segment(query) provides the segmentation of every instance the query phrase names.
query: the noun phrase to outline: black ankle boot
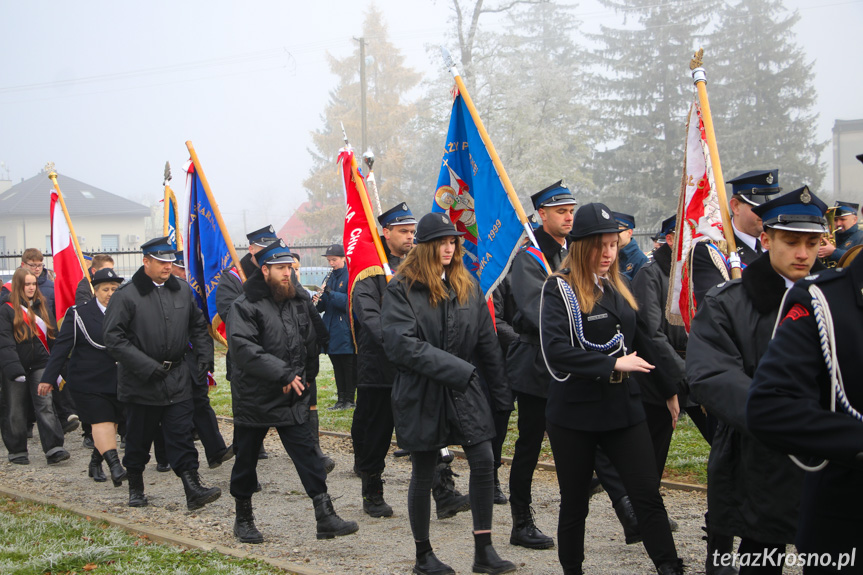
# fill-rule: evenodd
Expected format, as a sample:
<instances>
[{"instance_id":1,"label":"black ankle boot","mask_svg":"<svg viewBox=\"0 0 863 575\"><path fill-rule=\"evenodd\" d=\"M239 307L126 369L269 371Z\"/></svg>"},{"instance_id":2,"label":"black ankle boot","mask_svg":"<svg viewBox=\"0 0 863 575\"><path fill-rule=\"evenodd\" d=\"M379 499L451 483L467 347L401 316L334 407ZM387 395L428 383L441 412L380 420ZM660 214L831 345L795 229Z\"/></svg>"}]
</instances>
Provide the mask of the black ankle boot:
<instances>
[{"instance_id":1,"label":"black ankle boot","mask_svg":"<svg viewBox=\"0 0 863 575\"><path fill-rule=\"evenodd\" d=\"M705 513L705 527L701 527L707 534L703 537L707 542L707 556L705 562L705 575L735 575L739 572L737 568L730 565L724 566L721 563L724 555L730 555L733 551L734 541L734 537L720 534L710 528L708 513Z\"/></svg>"},{"instance_id":2,"label":"black ankle boot","mask_svg":"<svg viewBox=\"0 0 863 575\"><path fill-rule=\"evenodd\" d=\"M554 547L554 539L542 533L535 525L532 507L528 506L517 505L510 502L513 521L510 544L532 549L548 549Z\"/></svg>"},{"instance_id":3,"label":"black ankle boot","mask_svg":"<svg viewBox=\"0 0 863 575\"><path fill-rule=\"evenodd\" d=\"M128 506L133 507L144 507L148 505L148 500L144 493L144 487L142 473L128 472L127 476L129 488L129 497Z\"/></svg>"},{"instance_id":4,"label":"black ankle boot","mask_svg":"<svg viewBox=\"0 0 863 575\"><path fill-rule=\"evenodd\" d=\"M108 463L112 481L115 487L121 486L123 481L127 478L127 472L120 462L116 448L105 452L102 457Z\"/></svg>"},{"instance_id":5,"label":"black ankle boot","mask_svg":"<svg viewBox=\"0 0 863 575\"><path fill-rule=\"evenodd\" d=\"M629 497L626 495L621 498L613 507L624 530L625 540L626 544L630 544L637 543L642 541L642 536L640 532L637 519Z\"/></svg>"},{"instance_id":6,"label":"black ankle boot","mask_svg":"<svg viewBox=\"0 0 863 575\"><path fill-rule=\"evenodd\" d=\"M236 504L236 515L233 530L234 534L240 542L246 543L257 544L263 542L263 537L259 530L255 526L252 508L251 498L245 499L239 498L235 498Z\"/></svg>"},{"instance_id":7,"label":"black ankle boot","mask_svg":"<svg viewBox=\"0 0 863 575\"><path fill-rule=\"evenodd\" d=\"M681 558L676 560L667 562L661 564L657 566L657 571L658 575L684 575L683 562Z\"/></svg>"},{"instance_id":8,"label":"black ankle boot","mask_svg":"<svg viewBox=\"0 0 863 575\"><path fill-rule=\"evenodd\" d=\"M371 474L367 473L361 473L362 487L363 510L372 517L391 517L393 513L392 507L385 502L383 498L383 481L380 473Z\"/></svg>"},{"instance_id":9,"label":"black ankle boot","mask_svg":"<svg viewBox=\"0 0 863 575\"><path fill-rule=\"evenodd\" d=\"M186 496L188 510L193 511L201 508L219 498L221 494L220 488L216 487L207 488L201 485L200 480L197 470L188 470L181 472L180 477L183 483L184 489Z\"/></svg>"},{"instance_id":10,"label":"black ankle boot","mask_svg":"<svg viewBox=\"0 0 863 575\"><path fill-rule=\"evenodd\" d=\"M309 420L311 424L311 429L313 437L313 444L316 453L321 460L323 464L326 474L328 474L335 468L335 463L333 459L326 454L322 452L320 445L319 422L319 415L317 409L313 410L309 410Z\"/></svg>"},{"instance_id":11,"label":"black ankle boot","mask_svg":"<svg viewBox=\"0 0 863 575\"><path fill-rule=\"evenodd\" d=\"M470 510L470 504L469 497L460 493L456 490L453 477L459 476L454 473L448 463L437 463L434 476L432 490L432 494L436 504L436 513L437 519L444 519L452 517L462 511Z\"/></svg>"},{"instance_id":12,"label":"black ankle boot","mask_svg":"<svg viewBox=\"0 0 863 575\"><path fill-rule=\"evenodd\" d=\"M336 513L333 507L331 497L326 493L317 495L313 499L317 531L317 539L329 539L339 536L347 535L358 531L358 524L353 521L346 521L341 519Z\"/></svg>"},{"instance_id":13,"label":"black ankle boot","mask_svg":"<svg viewBox=\"0 0 863 575\"><path fill-rule=\"evenodd\" d=\"M103 470L102 465L103 457L95 447L92 451L91 459L89 465L88 472L88 476L92 478L96 482L106 482L107 478Z\"/></svg>"},{"instance_id":14,"label":"black ankle boot","mask_svg":"<svg viewBox=\"0 0 863 575\"><path fill-rule=\"evenodd\" d=\"M473 573L483 573L495 575L512 572L516 570L515 564L500 558L493 547L491 541L491 533L475 534L475 554L472 569Z\"/></svg>"},{"instance_id":15,"label":"black ankle boot","mask_svg":"<svg viewBox=\"0 0 863 575\"><path fill-rule=\"evenodd\" d=\"M455 571L449 566L440 561L435 555L431 549L417 553L416 562L413 568L413 573L420 575L455 575Z\"/></svg>"},{"instance_id":16,"label":"black ankle boot","mask_svg":"<svg viewBox=\"0 0 863 575\"><path fill-rule=\"evenodd\" d=\"M494 476L494 495L493 500L494 504L504 504L508 502L508 499L502 491L497 469L495 469Z\"/></svg>"}]
</instances>

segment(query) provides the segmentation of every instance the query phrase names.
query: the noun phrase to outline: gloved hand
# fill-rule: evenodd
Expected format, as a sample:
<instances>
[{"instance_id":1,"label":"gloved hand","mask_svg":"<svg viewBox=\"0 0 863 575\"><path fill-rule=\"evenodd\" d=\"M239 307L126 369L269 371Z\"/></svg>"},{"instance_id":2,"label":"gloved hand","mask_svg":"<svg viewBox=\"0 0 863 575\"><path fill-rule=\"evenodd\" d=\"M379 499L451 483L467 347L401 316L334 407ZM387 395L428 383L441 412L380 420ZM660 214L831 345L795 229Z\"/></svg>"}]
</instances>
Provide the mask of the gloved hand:
<instances>
[{"instance_id":1,"label":"gloved hand","mask_svg":"<svg viewBox=\"0 0 863 575\"><path fill-rule=\"evenodd\" d=\"M26 382L26 376L22 375L23 376L19 376L14 379L15 382L23 383Z\"/></svg>"}]
</instances>

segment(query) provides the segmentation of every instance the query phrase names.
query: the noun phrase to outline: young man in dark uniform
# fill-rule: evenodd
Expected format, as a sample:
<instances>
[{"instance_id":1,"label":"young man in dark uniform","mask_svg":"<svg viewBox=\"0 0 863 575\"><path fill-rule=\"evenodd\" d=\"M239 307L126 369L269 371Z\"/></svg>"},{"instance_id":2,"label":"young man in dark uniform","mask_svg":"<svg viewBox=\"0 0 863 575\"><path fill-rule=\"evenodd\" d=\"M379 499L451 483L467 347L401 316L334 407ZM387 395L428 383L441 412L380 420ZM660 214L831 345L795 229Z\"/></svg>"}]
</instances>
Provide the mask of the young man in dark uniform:
<instances>
[{"instance_id":1,"label":"young man in dark uniform","mask_svg":"<svg viewBox=\"0 0 863 575\"><path fill-rule=\"evenodd\" d=\"M326 486L326 473L321 459L316 452L309 417L309 396L305 376L306 344L314 338L306 295L297 290L290 252L282 239L257 252L262 269L253 273L243 286L244 292L231 306L227 323L228 341L234 357L235 372L231 390L235 430L236 457L231 477L231 494L236 498L236 519L233 532L241 542L259 543L264 540L254 523L251 500L257 485L257 456L261 443L271 427L275 427L308 495L314 503L318 540L357 532L357 522L343 520L336 515Z\"/></svg>"},{"instance_id":2,"label":"young man in dark uniform","mask_svg":"<svg viewBox=\"0 0 863 575\"><path fill-rule=\"evenodd\" d=\"M357 372L357 358L348 313L348 296L347 292L349 276L346 261L344 247L340 244L334 244L328 247L324 255L332 270L327 280L323 293L313 296L312 301L322 316L330 337L327 346L326 351L332 363L338 395L337 402L328 409L333 410L349 409L355 407L355 395Z\"/></svg>"},{"instance_id":3,"label":"young man in dark uniform","mask_svg":"<svg viewBox=\"0 0 863 575\"><path fill-rule=\"evenodd\" d=\"M387 285L386 276L381 274L357 279L351 295L357 350L358 375L356 408L351 429L357 468L362 480L363 510L373 517L390 517L393 509L384 501L381 475L384 469L386 456L390 448L394 426L391 399L392 385L396 370L387 359L383 346L383 327L381 323L381 304ZM417 222L406 203L401 203L377 217L383 229L384 246L390 269L394 273L413 245Z\"/></svg>"},{"instance_id":4,"label":"young man in dark uniform","mask_svg":"<svg viewBox=\"0 0 863 575\"><path fill-rule=\"evenodd\" d=\"M687 350L687 373L693 397L719 420L712 444L708 466L708 537L717 533L728 539L719 541L708 539L707 572L713 574L723 564L723 556L730 551L732 536L741 536L740 553L785 553L785 544L794 542L798 521L798 510L804 474L785 456L752 437L746 422L746 402L754 373L770 341L783 297L794 282L808 275L815 264L822 233L826 231L824 216L827 206L805 186L755 208L753 213L764 220L765 231L759 236L767 253L755 260L743 271L742 279L725 282L707 292L692 323ZM771 568L761 567L758 573L782 573L782 564ZM741 573L753 573L751 566L741 566Z\"/></svg>"},{"instance_id":5,"label":"young man in dark uniform","mask_svg":"<svg viewBox=\"0 0 863 575\"><path fill-rule=\"evenodd\" d=\"M851 248L857 245L863 244L863 230L859 229L857 213L860 205L851 202L837 201L835 205L835 222L836 226L835 239L835 246L829 242L819 249L819 257L838 263L842 256Z\"/></svg>"},{"instance_id":6,"label":"young man in dark uniform","mask_svg":"<svg viewBox=\"0 0 863 575\"><path fill-rule=\"evenodd\" d=\"M644 264L648 263L648 258L641 250L637 242L632 240L634 230L636 225L634 216L618 212L613 212L612 215L619 225L620 229L619 238L620 242L619 244L618 261L620 273L631 282Z\"/></svg>"},{"instance_id":7,"label":"young man in dark uniform","mask_svg":"<svg viewBox=\"0 0 863 575\"><path fill-rule=\"evenodd\" d=\"M778 169L749 171L725 183L732 185L732 197L729 201L732 226L738 254L743 268L754 260L764 252L759 237L763 229L761 220L752 209L770 200L781 191L778 178ZM715 243L706 240L697 242L691 253L692 285L697 307L709 289L730 278L727 258L721 254Z\"/></svg>"},{"instance_id":8,"label":"young man in dark uniform","mask_svg":"<svg viewBox=\"0 0 863 575\"><path fill-rule=\"evenodd\" d=\"M207 488L201 485L198 473L198 455L192 440L193 413L192 374L213 370L213 342L208 333L206 321L201 310L195 305L189 285L170 274L175 252L166 237L153 239L142 245L143 264L130 281L116 290L106 311L103 327L104 341L108 351L119 364L117 398L126 404L127 427L126 448L123 463L128 472L129 490L129 507L147 506L142 474L149 457L150 447L161 423L164 434L166 451L172 469L182 480L189 510L195 510L217 499L221 493L219 487ZM194 353L186 354L191 341Z\"/></svg>"}]
</instances>

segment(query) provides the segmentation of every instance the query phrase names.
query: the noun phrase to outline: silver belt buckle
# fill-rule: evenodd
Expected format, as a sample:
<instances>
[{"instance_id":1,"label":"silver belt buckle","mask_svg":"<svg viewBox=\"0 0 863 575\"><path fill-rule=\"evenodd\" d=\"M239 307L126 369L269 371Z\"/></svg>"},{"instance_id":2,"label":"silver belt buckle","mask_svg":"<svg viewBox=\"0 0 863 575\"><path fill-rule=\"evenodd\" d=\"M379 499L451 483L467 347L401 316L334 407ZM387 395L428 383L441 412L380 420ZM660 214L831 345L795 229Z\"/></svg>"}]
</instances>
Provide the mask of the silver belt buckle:
<instances>
[{"instance_id":1,"label":"silver belt buckle","mask_svg":"<svg viewBox=\"0 0 863 575\"><path fill-rule=\"evenodd\" d=\"M623 372L618 371L614 370L609 381L609 382L615 384L624 382L623 381Z\"/></svg>"},{"instance_id":2,"label":"silver belt buckle","mask_svg":"<svg viewBox=\"0 0 863 575\"><path fill-rule=\"evenodd\" d=\"M162 363L162 367L167 370L170 371L174 362L170 361L163 361Z\"/></svg>"}]
</instances>

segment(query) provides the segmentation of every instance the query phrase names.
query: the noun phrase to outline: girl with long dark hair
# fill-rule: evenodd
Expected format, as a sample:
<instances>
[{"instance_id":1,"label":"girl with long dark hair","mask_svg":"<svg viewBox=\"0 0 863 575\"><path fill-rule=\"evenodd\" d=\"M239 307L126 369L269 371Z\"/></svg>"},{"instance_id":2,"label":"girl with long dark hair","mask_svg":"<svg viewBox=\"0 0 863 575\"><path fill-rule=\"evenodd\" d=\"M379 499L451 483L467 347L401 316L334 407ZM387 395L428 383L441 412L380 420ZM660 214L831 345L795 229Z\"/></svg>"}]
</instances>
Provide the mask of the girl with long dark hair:
<instances>
[{"instance_id":1,"label":"girl with long dark hair","mask_svg":"<svg viewBox=\"0 0 863 575\"><path fill-rule=\"evenodd\" d=\"M638 384L628 376L632 372L650 373L656 363L670 361L656 353L646 333L637 326L638 304L619 273L617 264L618 226L607 207L599 203L582 206L576 213L571 244L564 268L550 277L544 285L540 307L540 336L544 358L552 375L546 411L547 429L554 456L561 497L558 536L559 557L566 575L581 575L584 556L584 534L590 494L589 488L597 446L601 446L619 472L636 514L645 547L660 575L683 573L671 533L667 515L659 490L659 478ZM668 387L674 395L677 382L655 382ZM671 418L676 419L676 402L670 402Z\"/></svg>"},{"instance_id":2,"label":"girl with long dark hair","mask_svg":"<svg viewBox=\"0 0 863 575\"><path fill-rule=\"evenodd\" d=\"M18 464L29 464L27 441L29 404L32 403L42 447L49 464L54 464L69 458L69 454L64 448L64 433L56 414L50 395L40 396L37 391L55 336L55 327L47 301L39 290L37 277L30 269L18 268L13 275L9 299L0 306L0 365L4 378L2 386L2 413L0 417L0 429L10 462Z\"/></svg>"},{"instance_id":3,"label":"girl with long dark hair","mask_svg":"<svg viewBox=\"0 0 863 575\"><path fill-rule=\"evenodd\" d=\"M503 359L485 299L462 262L458 231L446 215L433 213L422 218L417 227L417 246L410 251L387 288L382 307L385 349L388 357L398 368L392 391L392 404L396 434L400 447L411 452L412 472L408 496L409 519L416 546L414 573L442 575L455 572L434 555L429 540L430 492L439 450L449 445L463 445L470 467L470 496L475 547L473 573L507 573L515 570L514 564L499 557L491 544L494 467L491 440L496 434L491 412L512 410L511 395L503 368ZM491 406L481 386L477 372L479 366L491 390Z\"/></svg>"}]
</instances>

